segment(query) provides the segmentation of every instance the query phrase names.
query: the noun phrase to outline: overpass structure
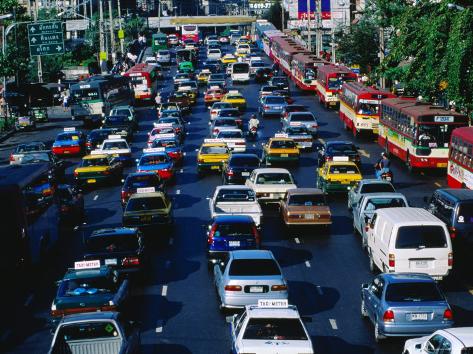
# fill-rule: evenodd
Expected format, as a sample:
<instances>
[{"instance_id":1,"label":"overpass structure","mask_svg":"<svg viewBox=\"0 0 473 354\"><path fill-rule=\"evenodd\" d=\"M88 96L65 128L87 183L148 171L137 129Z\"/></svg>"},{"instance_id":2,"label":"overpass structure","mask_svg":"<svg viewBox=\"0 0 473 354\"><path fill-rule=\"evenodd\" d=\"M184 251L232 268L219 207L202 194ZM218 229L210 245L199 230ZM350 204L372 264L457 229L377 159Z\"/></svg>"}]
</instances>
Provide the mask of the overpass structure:
<instances>
[{"instance_id":1,"label":"overpass structure","mask_svg":"<svg viewBox=\"0 0 473 354\"><path fill-rule=\"evenodd\" d=\"M167 17L148 17L147 20L149 28L174 28L189 24L194 24L203 27L215 27L238 26L246 26L251 24L256 21L256 17L252 16L241 16L189 16Z\"/></svg>"}]
</instances>

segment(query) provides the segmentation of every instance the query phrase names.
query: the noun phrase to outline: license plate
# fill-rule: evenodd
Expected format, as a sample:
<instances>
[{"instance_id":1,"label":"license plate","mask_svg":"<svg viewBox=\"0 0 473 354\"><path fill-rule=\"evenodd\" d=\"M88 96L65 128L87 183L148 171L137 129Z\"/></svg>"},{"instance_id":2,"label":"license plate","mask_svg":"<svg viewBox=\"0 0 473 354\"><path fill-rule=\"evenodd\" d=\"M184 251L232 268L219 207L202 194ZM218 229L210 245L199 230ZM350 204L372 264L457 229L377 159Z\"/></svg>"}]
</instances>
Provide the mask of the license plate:
<instances>
[{"instance_id":1,"label":"license plate","mask_svg":"<svg viewBox=\"0 0 473 354\"><path fill-rule=\"evenodd\" d=\"M229 241L229 246L232 247L240 247L240 241Z\"/></svg>"},{"instance_id":2,"label":"license plate","mask_svg":"<svg viewBox=\"0 0 473 354\"><path fill-rule=\"evenodd\" d=\"M251 286L250 288L250 292L253 293L262 293L264 289L263 288L262 286Z\"/></svg>"},{"instance_id":3,"label":"license plate","mask_svg":"<svg viewBox=\"0 0 473 354\"><path fill-rule=\"evenodd\" d=\"M427 320L428 318L428 314L426 313L414 313L412 314L411 315L411 320Z\"/></svg>"},{"instance_id":4,"label":"license plate","mask_svg":"<svg viewBox=\"0 0 473 354\"><path fill-rule=\"evenodd\" d=\"M217 170L221 167L217 166L211 166L211 169L213 170Z\"/></svg>"},{"instance_id":5,"label":"license plate","mask_svg":"<svg viewBox=\"0 0 473 354\"><path fill-rule=\"evenodd\" d=\"M282 109L282 107L280 106L274 106L273 109Z\"/></svg>"},{"instance_id":6,"label":"license plate","mask_svg":"<svg viewBox=\"0 0 473 354\"><path fill-rule=\"evenodd\" d=\"M386 177L385 178L386 181L391 181L391 177L388 176Z\"/></svg>"},{"instance_id":7,"label":"license plate","mask_svg":"<svg viewBox=\"0 0 473 354\"><path fill-rule=\"evenodd\" d=\"M305 219L313 219L316 217L312 214L305 214Z\"/></svg>"},{"instance_id":8,"label":"license plate","mask_svg":"<svg viewBox=\"0 0 473 354\"><path fill-rule=\"evenodd\" d=\"M87 183L96 183L96 179L87 179Z\"/></svg>"},{"instance_id":9,"label":"license plate","mask_svg":"<svg viewBox=\"0 0 473 354\"><path fill-rule=\"evenodd\" d=\"M440 168L446 168L447 167L447 163L437 163L437 167Z\"/></svg>"},{"instance_id":10,"label":"license plate","mask_svg":"<svg viewBox=\"0 0 473 354\"><path fill-rule=\"evenodd\" d=\"M282 154L279 156L284 157L288 157L288 154Z\"/></svg>"},{"instance_id":11,"label":"license plate","mask_svg":"<svg viewBox=\"0 0 473 354\"><path fill-rule=\"evenodd\" d=\"M249 172L242 172L241 175L245 177L249 176Z\"/></svg>"},{"instance_id":12,"label":"license plate","mask_svg":"<svg viewBox=\"0 0 473 354\"><path fill-rule=\"evenodd\" d=\"M117 265L117 259L105 259L105 265Z\"/></svg>"},{"instance_id":13,"label":"license plate","mask_svg":"<svg viewBox=\"0 0 473 354\"><path fill-rule=\"evenodd\" d=\"M414 264L416 268L427 268L428 266L428 261L424 260L417 260L419 261L415 261Z\"/></svg>"},{"instance_id":14,"label":"license plate","mask_svg":"<svg viewBox=\"0 0 473 354\"><path fill-rule=\"evenodd\" d=\"M68 154L71 152L68 150L64 150L63 152L64 154Z\"/></svg>"}]
</instances>

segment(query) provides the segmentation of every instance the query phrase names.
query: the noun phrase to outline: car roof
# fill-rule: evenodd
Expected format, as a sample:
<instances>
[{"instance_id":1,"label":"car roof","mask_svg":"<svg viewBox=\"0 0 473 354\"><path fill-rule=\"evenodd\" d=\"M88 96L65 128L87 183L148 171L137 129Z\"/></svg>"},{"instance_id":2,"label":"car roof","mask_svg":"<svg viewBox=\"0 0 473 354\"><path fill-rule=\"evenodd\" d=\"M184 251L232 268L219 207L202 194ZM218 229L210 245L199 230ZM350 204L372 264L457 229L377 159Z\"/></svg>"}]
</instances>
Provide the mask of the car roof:
<instances>
[{"instance_id":1,"label":"car roof","mask_svg":"<svg viewBox=\"0 0 473 354\"><path fill-rule=\"evenodd\" d=\"M281 168L259 168L254 170L255 173L286 173L290 174L290 173L287 169Z\"/></svg>"},{"instance_id":2,"label":"car roof","mask_svg":"<svg viewBox=\"0 0 473 354\"><path fill-rule=\"evenodd\" d=\"M137 193L133 194L130 196L130 200L133 199L137 199L147 197L164 197L165 195L163 192L159 191L154 191L156 192L141 193Z\"/></svg>"},{"instance_id":3,"label":"car roof","mask_svg":"<svg viewBox=\"0 0 473 354\"><path fill-rule=\"evenodd\" d=\"M96 230L95 229L89 237L100 237L111 236L122 235L137 234L139 229L135 228L121 227L118 227L114 228L104 228Z\"/></svg>"},{"instance_id":4,"label":"car roof","mask_svg":"<svg viewBox=\"0 0 473 354\"><path fill-rule=\"evenodd\" d=\"M242 223L249 223L253 224L254 223L252 218L248 215L219 215L214 218L214 222L219 223L231 224Z\"/></svg>"},{"instance_id":5,"label":"car roof","mask_svg":"<svg viewBox=\"0 0 473 354\"><path fill-rule=\"evenodd\" d=\"M461 189L446 188L442 189L438 189L437 192L448 195L452 197L457 201L473 201L473 190L465 189Z\"/></svg>"},{"instance_id":6,"label":"car roof","mask_svg":"<svg viewBox=\"0 0 473 354\"><path fill-rule=\"evenodd\" d=\"M230 254L233 258L234 259L275 259L271 251L267 250L238 250L234 251L231 251Z\"/></svg>"},{"instance_id":7,"label":"car roof","mask_svg":"<svg viewBox=\"0 0 473 354\"><path fill-rule=\"evenodd\" d=\"M321 189L315 188L294 188L296 189L291 189L287 190L287 194L290 195L300 195L317 194L324 195L324 193Z\"/></svg>"},{"instance_id":8,"label":"car roof","mask_svg":"<svg viewBox=\"0 0 473 354\"><path fill-rule=\"evenodd\" d=\"M455 328L450 328L442 330L444 331L455 337L460 341L462 342L465 347L472 347L473 345L473 327L459 327Z\"/></svg>"},{"instance_id":9,"label":"car roof","mask_svg":"<svg viewBox=\"0 0 473 354\"><path fill-rule=\"evenodd\" d=\"M384 273L383 276L389 283L396 283L417 282L434 282L436 281L427 274L423 273Z\"/></svg>"},{"instance_id":10,"label":"car roof","mask_svg":"<svg viewBox=\"0 0 473 354\"><path fill-rule=\"evenodd\" d=\"M406 207L399 207L395 208L386 208L377 210L378 220L380 216L392 220L392 222L396 223L400 221L404 224L413 224L418 225L423 222L433 223L437 223L440 225L442 222L436 217L426 210L422 208Z\"/></svg>"}]
</instances>

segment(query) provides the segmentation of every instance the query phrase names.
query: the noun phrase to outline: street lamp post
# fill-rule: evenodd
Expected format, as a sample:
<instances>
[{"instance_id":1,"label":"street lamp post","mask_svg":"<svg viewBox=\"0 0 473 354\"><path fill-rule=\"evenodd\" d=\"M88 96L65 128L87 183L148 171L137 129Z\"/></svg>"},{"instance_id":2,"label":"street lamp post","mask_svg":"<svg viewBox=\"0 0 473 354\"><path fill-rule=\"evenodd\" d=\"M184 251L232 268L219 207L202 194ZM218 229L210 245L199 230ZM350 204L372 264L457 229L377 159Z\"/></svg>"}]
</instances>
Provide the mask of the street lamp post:
<instances>
[{"instance_id":1,"label":"street lamp post","mask_svg":"<svg viewBox=\"0 0 473 354\"><path fill-rule=\"evenodd\" d=\"M0 15L0 22L2 30L2 55L5 56L5 51L6 35L4 21L5 20L12 18L14 16L11 14L3 14L5 15ZM6 84L6 76L3 76L3 96L6 110L5 111L5 115L4 119L7 119L8 113L8 104L6 98L7 85Z\"/></svg>"}]
</instances>

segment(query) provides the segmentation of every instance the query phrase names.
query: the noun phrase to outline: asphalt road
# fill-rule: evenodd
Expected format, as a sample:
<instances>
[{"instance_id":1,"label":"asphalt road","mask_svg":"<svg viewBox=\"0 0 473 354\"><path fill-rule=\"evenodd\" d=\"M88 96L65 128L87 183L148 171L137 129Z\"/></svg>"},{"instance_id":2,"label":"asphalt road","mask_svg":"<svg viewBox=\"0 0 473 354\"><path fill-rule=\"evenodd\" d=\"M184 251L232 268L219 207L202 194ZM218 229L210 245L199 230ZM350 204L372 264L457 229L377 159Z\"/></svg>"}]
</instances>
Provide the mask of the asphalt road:
<instances>
[{"instance_id":1,"label":"asphalt road","mask_svg":"<svg viewBox=\"0 0 473 354\"><path fill-rule=\"evenodd\" d=\"M174 199L176 225L172 235L154 235L164 240L152 250L152 259L147 285L134 290L131 313L141 324L143 353L228 353L230 346L229 328L224 316L219 312L211 274L207 269L205 250L205 228L209 218L207 198L222 181L219 175L210 175L198 180L196 173L196 151L208 133L208 112L200 95L198 103L189 117L188 133L185 143L186 156L176 182L169 190ZM372 279L366 253L362 250L359 238L353 234L351 221L344 196L330 200L334 223L329 236L313 231L284 233L281 220L275 210L266 210L262 235L262 246L273 251L281 265L290 288L290 302L297 305L301 314L312 319L306 324L317 353L364 353L401 353L404 339L388 340L380 345L374 344L373 325L360 317L360 284ZM64 232L59 253L55 255L37 290L27 301L28 310L15 320L21 330L13 338L12 353L44 353L49 347L51 337L47 323L50 305L55 292L54 281L60 279L69 265L81 254L83 238L96 228L121 225L120 188L116 186L91 191L86 197L86 224L74 231ZM397 190L405 194L414 206L423 206L422 198L446 183L444 175L427 173L410 175L400 161L393 160L392 165ZM473 325L473 292L466 281L454 275L442 283L454 312L457 326ZM320 140L343 139L353 140L352 136L345 132L336 112L325 110L316 103L315 97L293 88L295 102L307 105L318 117L320 128ZM35 132L17 134L0 145L0 160L4 160L17 143L29 140L52 141L63 126L78 125L67 118L59 118ZM290 168L300 187L315 187L316 168L315 153L305 153L298 167ZM135 157L139 156L156 115L152 109L142 108L138 111L140 124L132 145ZM373 166L381 151L373 139L357 139L356 143L362 151L362 170L364 177L374 177ZM256 111L259 85L252 83L240 87L248 102L245 118ZM260 139L250 148L261 151L260 144L280 128L279 119L263 120ZM68 173L79 160L73 158ZM165 89L170 90L171 82L167 80Z\"/></svg>"}]
</instances>

